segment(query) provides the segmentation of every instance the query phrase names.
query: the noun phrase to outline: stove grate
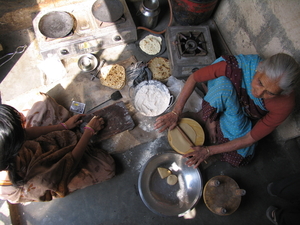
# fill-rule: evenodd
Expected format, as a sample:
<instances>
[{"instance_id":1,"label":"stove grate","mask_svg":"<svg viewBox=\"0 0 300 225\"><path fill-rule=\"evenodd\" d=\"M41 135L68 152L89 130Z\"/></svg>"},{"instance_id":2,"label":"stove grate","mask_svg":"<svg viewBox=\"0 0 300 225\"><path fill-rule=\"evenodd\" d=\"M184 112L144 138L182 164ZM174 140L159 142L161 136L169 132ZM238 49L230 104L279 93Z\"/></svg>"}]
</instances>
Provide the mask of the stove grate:
<instances>
[{"instance_id":1,"label":"stove grate","mask_svg":"<svg viewBox=\"0 0 300 225\"><path fill-rule=\"evenodd\" d=\"M176 42L178 47L179 59L181 56L184 57L203 56L207 55L206 40L205 42L204 36L202 32L178 32Z\"/></svg>"}]
</instances>

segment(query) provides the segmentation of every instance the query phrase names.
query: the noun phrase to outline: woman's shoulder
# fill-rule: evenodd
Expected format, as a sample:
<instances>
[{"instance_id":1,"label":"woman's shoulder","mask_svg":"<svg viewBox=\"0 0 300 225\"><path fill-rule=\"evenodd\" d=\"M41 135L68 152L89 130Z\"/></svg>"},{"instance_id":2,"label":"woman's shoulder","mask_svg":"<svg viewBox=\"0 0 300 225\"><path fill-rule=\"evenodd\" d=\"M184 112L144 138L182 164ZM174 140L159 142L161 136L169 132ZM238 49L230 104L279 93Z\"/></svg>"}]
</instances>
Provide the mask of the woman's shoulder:
<instances>
[{"instance_id":1,"label":"woman's shoulder","mask_svg":"<svg viewBox=\"0 0 300 225\"><path fill-rule=\"evenodd\" d=\"M275 97L270 99L266 99L264 100L266 108L269 110L267 111L280 110L290 110L294 108L295 104L295 93L293 92L288 95L279 95Z\"/></svg>"}]
</instances>

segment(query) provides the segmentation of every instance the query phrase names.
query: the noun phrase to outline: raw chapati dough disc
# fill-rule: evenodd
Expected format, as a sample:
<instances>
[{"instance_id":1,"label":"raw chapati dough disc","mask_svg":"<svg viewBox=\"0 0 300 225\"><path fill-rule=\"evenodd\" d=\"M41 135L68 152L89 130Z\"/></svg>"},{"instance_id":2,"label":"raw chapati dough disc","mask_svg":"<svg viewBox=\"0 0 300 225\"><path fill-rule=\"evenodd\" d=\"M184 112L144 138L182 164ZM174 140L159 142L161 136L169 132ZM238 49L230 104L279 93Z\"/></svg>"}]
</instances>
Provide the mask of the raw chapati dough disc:
<instances>
[{"instance_id":1,"label":"raw chapati dough disc","mask_svg":"<svg viewBox=\"0 0 300 225\"><path fill-rule=\"evenodd\" d=\"M199 145L203 145L205 137L204 132L200 124L196 122L196 121L189 118L182 118L178 125L180 126L180 127L194 144L195 146ZM188 142L177 129L172 129L174 130L169 130L168 135L168 139L170 144L174 150L181 154L185 154L193 151L194 150L190 148L190 144Z\"/></svg>"}]
</instances>

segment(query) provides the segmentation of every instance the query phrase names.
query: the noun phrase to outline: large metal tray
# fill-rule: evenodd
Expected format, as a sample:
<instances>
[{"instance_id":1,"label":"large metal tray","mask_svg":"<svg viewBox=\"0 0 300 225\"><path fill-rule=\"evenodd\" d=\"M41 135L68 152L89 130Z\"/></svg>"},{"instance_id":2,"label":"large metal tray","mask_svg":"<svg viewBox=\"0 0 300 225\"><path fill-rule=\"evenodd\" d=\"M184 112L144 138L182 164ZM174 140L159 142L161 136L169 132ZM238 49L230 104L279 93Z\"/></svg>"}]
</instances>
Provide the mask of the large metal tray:
<instances>
[{"instance_id":1,"label":"large metal tray","mask_svg":"<svg viewBox=\"0 0 300 225\"><path fill-rule=\"evenodd\" d=\"M166 216L177 216L193 208L202 196L202 177L200 171L192 167L188 167L185 163L187 159L177 153L164 153L166 154L155 155L145 164L139 176L138 183L139 194L146 206L155 213ZM172 186L166 183L166 179L161 179L157 170L157 167L163 167L171 170L172 174L178 175L178 183Z\"/></svg>"}]
</instances>

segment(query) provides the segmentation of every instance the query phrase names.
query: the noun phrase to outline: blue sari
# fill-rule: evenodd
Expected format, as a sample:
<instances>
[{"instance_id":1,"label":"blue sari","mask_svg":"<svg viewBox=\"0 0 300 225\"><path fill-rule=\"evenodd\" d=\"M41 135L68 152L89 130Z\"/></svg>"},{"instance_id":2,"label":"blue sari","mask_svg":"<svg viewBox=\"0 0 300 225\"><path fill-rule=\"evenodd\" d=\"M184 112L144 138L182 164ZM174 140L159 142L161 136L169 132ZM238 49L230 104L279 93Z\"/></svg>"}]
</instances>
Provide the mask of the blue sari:
<instances>
[{"instance_id":1,"label":"blue sari","mask_svg":"<svg viewBox=\"0 0 300 225\"><path fill-rule=\"evenodd\" d=\"M207 82L208 92L204 98L204 99L210 106L214 108L214 118L218 117L220 129L225 140L230 141L243 136L250 132L253 126L252 119L258 119L264 116L267 112L267 111L264 105L263 99L254 97L251 92L251 83L256 71L257 66L262 59L256 55L239 55L235 56L223 56L217 59L214 63L225 61L227 62L226 75L209 81ZM254 154L255 145L250 146L236 151L238 154L245 158L246 157Z\"/></svg>"}]
</instances>

